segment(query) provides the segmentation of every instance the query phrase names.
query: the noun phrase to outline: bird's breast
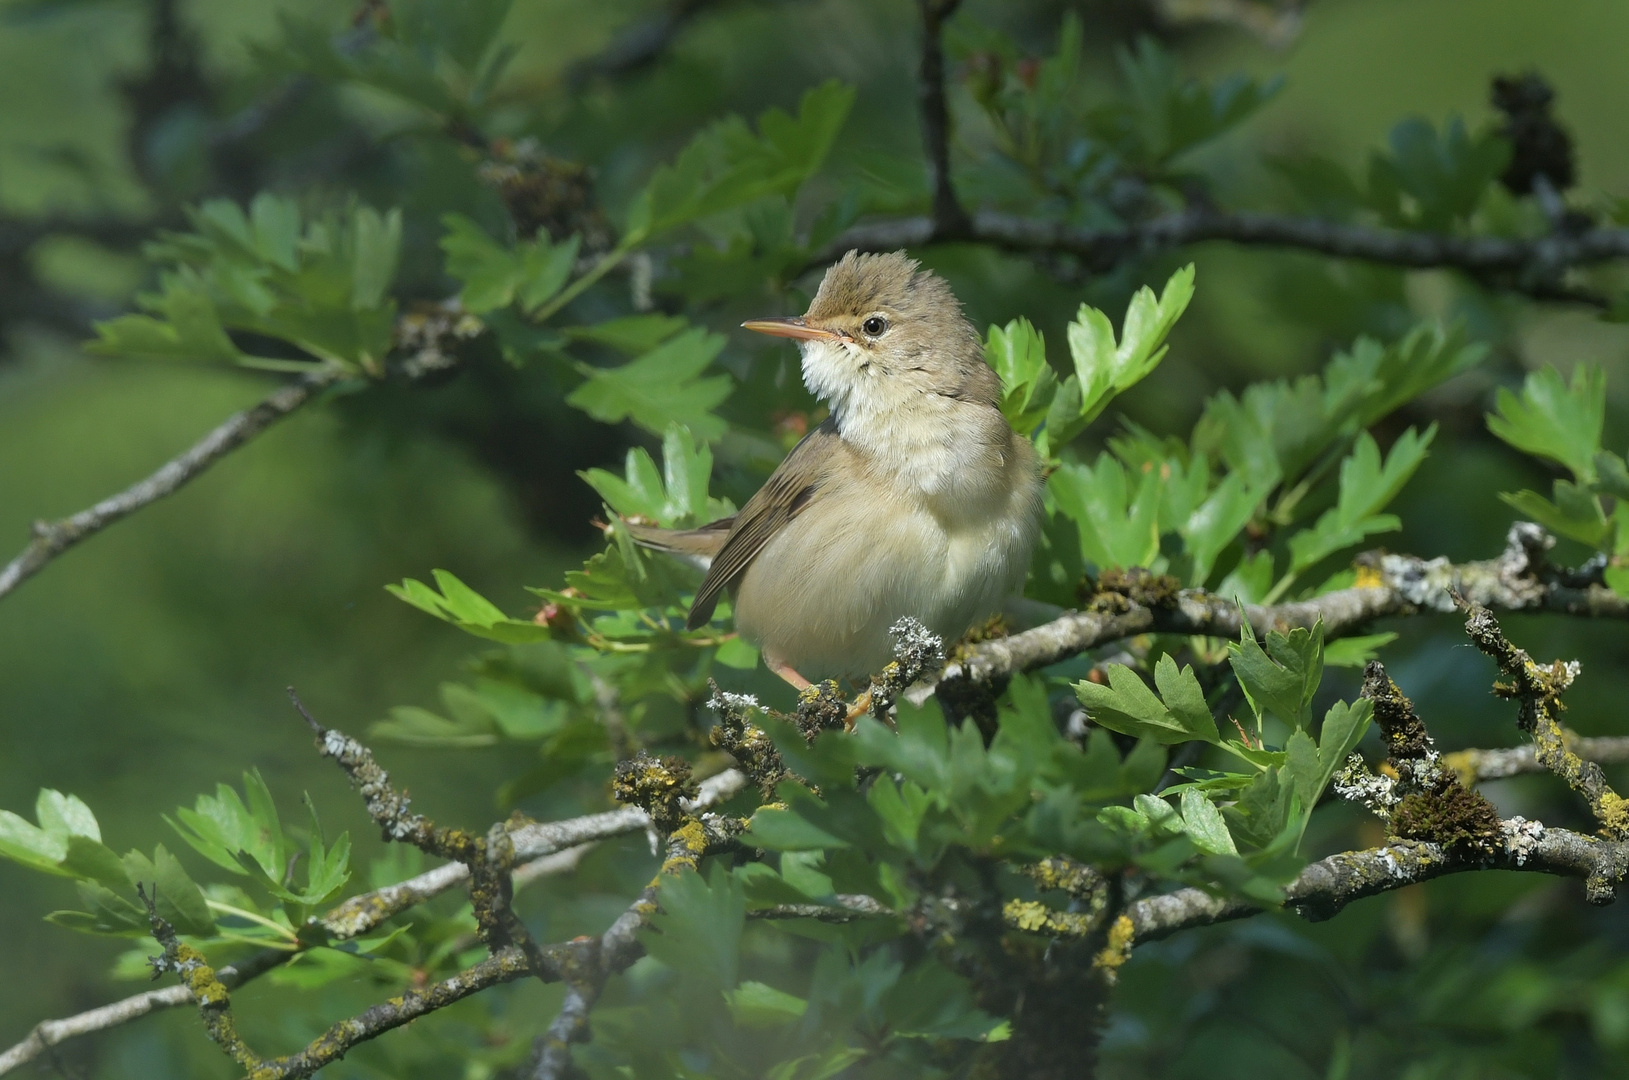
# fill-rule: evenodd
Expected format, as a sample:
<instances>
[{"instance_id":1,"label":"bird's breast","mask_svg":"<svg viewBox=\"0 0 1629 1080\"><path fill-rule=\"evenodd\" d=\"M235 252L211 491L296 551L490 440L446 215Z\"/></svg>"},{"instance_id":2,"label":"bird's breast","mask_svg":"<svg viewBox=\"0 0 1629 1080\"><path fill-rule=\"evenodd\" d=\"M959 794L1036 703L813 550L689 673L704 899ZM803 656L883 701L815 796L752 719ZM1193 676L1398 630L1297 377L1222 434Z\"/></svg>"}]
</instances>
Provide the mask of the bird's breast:
<instances>
[{"instance_id":1,"label":"bird's breast","mask_svg":"<svg viewBox=\"0 0 1629 1080\"><path fill-rule=\"evenodd\" d=\"M893 656L888 629L902 617L913 616L950 642L976 620L993 611L1021 584L1037 528L1038 484L1031 462L1011 462L1002 468L1003 482L980 485L968 498L930 497L881 469L830 480L819 497L769 541L741 578L734 607L739 631L776 660L788 663L810 678L838 675L865 676L881 669Z\"/></svg>"}]
</instances>

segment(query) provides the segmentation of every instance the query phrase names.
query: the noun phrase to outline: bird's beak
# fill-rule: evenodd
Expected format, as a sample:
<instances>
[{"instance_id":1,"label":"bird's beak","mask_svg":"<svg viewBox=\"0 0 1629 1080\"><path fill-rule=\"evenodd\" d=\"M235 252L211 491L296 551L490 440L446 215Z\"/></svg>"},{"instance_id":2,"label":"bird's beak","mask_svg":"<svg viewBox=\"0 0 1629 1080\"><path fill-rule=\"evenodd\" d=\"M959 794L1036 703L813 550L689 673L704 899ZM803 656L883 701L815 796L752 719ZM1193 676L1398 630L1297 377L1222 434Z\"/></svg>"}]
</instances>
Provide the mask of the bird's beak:
<instances>
[{"instance_id":1,"label":"bird's beak","mask_svg":"<svg viewBox=\"0 0 1629 1080\"><path fill-rule=\"evenodd\" d=\"M844 336L839 332L809 325L802 317L788 317L750 320L741 324L743 328L773 336L805 340L826 340L833 341L842 340Z\"/></svg>"}]
</instances>

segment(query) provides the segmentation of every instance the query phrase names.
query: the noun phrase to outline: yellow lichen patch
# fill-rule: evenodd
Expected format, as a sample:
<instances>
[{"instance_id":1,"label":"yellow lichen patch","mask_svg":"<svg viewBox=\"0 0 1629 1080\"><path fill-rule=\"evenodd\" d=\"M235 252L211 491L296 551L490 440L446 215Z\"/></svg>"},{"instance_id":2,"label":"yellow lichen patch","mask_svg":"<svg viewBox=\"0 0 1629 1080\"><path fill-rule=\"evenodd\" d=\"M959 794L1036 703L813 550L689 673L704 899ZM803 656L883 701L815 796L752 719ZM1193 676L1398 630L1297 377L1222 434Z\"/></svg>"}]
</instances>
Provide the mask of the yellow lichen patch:
<instances>
[{"instance_id":1,"label":"yellow lichen patch","mask_svg":"<svg viewBox=\"0 0 1629 1080\"><path fill-rule=\"evenodd\" d=\"M1047 928L1049 911L1046 907L1038 902L1014 899L1008 901L1004 906L1003 912L1006 923L1020 930L1031 932L1041 932Z\"/></svg>"},{"instance_id":2,"label":"yellow lichen patch","mask_svg":"<svg viewBox=\"0 0 1629 1080\"><path fill-rule=\"evenodd\" d=\"M1117 974L1117 970L1129 959L1132 945L1135 935L1135 927L1128 915L1122 914L1114 920L1109 929L1107 945L1094 957L1093 966L1102 972L1112 982Z\"/></svg>"},{"instance_id":3,"label":"yellow lichen patch","mask_svg":"<svg viewBox=\"0 0 1629 1080\"><path fill-rule=\"evenodd\" d=\"M1441 765L1449 770L1462 786L1472 787L1477 781L1477 751L1464 750L1445 754L1441 760Z\"/></svg>"},{"instance_id":4,"label":"yellow lichen patch","mask_svg":"<svg viewBox=\"0 0 1629 1080\"><path fill-rule=\"evenodd\" d=\"M1629 830L1629 801L1609 790L1602 795L1598 812L1603 826L1612 836L1623 837Z\"/></svg>"},{"instance_id":5,"label":"yellow lichen patch","mask_svg":"<svg viewBox=\"0 0 1629 1080\"><path fill-rule=\"evenodd\" d=\"M670 835L668 855L659 873L669 875L680 873L686 869L697 870L700 858L707 846L707 837L705 828L701 822L692 818L681 825Z\"/></svg>"},{"instance_id":6,"label":"yellow lichen patch","mask_svg":"<svg viewBox=\"0 0 1629 1080\"><path fill-rule=\"evenodd\" d=\"M1384 579L1377 566L1362 564L1355 567L1354 586L1362 588L1376 588L1384 586Z\"/></svg>"},{"instance_id":7,"label":"yellow lichen patch","mask_svg":"<svg viewBox=\"0 0 1629 1080\"><path fill-rule=\"evenodd\" d=\"M1089 934L1094 926L1090 916L1078 913L1056 911L1039 902L1014 899L1008 901L1003 908L1004 921L1010 926L1021 931L1071 937L1083 937Z\"/></svg>"}]
</instances>

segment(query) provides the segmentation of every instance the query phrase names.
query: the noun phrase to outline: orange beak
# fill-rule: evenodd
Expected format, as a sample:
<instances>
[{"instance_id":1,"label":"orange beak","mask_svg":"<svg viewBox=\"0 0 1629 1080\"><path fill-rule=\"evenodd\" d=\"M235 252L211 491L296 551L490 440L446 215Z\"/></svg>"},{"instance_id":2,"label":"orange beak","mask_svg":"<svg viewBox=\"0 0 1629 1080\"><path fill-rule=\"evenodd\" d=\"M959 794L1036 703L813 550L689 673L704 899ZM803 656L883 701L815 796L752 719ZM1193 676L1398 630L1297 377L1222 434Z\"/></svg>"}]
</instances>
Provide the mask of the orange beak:
<instances>
[{"instance_id":1,"label":"orange beak","mask_svg":"<svg viewBox=\"0 0 1629 1080\"><path fill-rule=\"evenodd\" d=\"M809 325L802 317L788 317L750 320L741 324L743 328L772 336L806 340L842 340L845 336L838 332Z\"/></svg>"}]
</instances>

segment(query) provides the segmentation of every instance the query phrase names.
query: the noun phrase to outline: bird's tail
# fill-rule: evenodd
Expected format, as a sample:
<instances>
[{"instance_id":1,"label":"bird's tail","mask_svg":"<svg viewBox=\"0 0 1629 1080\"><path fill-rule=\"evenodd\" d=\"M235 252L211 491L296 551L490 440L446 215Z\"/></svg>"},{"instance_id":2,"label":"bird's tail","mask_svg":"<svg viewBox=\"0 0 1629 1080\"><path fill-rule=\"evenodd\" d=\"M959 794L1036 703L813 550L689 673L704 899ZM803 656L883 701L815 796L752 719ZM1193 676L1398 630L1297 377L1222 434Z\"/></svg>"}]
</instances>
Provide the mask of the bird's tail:
<instances>
[{"instance_id":1,"label":"bird's tail","mask_svg":"<svg viewBox=\"0 0 1629 1080\"><path fill-rule=\"evenodd\" d=\"M722 547L734 523L734 516L715 521L694 529L671 529L627 521L623 521L634 540L643 547L672 554L705 570L709 567L713 558Z\"/></svg>"}]
</instances>

